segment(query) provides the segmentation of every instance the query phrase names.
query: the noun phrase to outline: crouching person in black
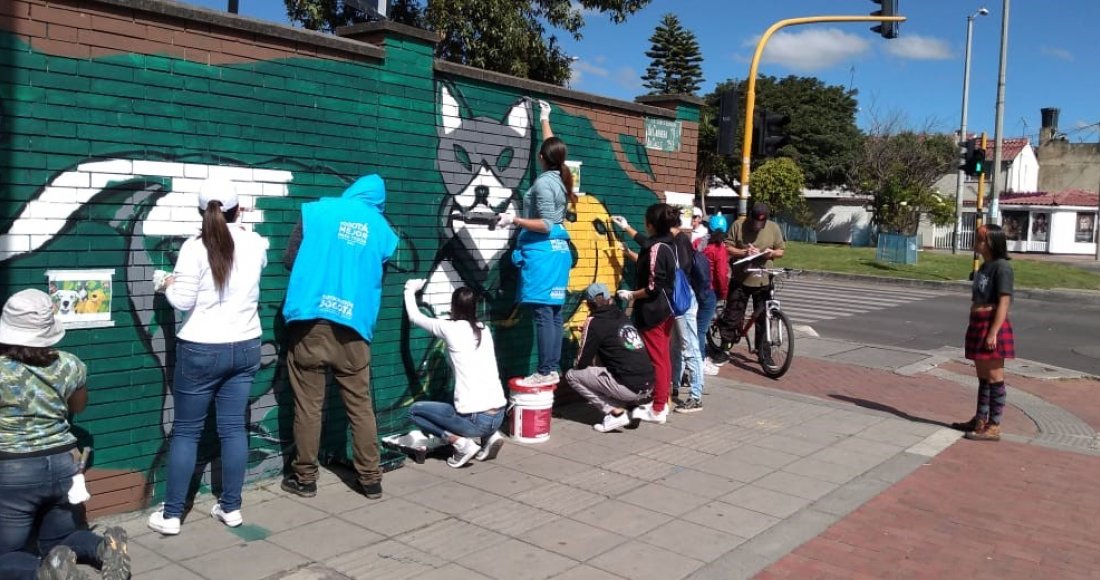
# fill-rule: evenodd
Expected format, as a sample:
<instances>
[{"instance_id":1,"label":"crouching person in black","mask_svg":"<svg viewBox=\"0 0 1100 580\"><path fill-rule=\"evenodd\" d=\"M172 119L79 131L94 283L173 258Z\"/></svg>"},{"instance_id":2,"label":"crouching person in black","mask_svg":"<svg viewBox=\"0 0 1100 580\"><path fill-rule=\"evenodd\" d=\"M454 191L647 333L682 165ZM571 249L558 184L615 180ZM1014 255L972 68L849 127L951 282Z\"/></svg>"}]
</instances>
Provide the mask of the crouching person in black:
<instances>
[{"instance_id":1,"label":"crouching person in black","mask_svg":"<svg viewBox=\"0 0 1100 580\"><path fill-rule=\"evenodd\" d=\"M614 431L631 424L629 409L650 401L655 381L655 372L640 334L627 317L613 301L611 292L605 284L595 283L586 288L585 295L591 314L585 323L576 365L565 376L567 382L573 389L605 414L604 420L592 426L598 432Z\"/></svg>"}]
</instances>

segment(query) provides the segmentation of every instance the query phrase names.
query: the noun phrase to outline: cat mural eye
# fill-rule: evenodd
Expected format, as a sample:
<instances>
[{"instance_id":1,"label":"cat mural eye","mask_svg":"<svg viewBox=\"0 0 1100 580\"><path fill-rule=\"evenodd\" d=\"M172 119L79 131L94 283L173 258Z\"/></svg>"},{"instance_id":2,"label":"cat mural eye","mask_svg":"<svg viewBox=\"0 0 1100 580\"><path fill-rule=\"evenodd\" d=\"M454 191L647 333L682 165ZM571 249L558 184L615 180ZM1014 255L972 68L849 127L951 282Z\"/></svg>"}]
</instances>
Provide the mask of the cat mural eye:
<instances>
[{"instance_id":1,"label":"cat mural eye","mask_svg":"<svg viewBox=\"0 0 1100 580\"><path fill-rule=\"evenodd\" d=\"M511 147L506 147L497 158L496 167L498 171L503 172L511 163L514 157L514 149Z\"/></svg>"},{"instance_id":2,"label":"cat mural eye","mask_svg":"<svg viewBox=\"0 0 1100 580\"><path fill-rule=\"evenodd\" d=\"M453 150L455 155L455 159L464 166L466 170L472 170L472 163L469 155L465 148L458 144L453 144Z\"/></svg>"}]
</instances>

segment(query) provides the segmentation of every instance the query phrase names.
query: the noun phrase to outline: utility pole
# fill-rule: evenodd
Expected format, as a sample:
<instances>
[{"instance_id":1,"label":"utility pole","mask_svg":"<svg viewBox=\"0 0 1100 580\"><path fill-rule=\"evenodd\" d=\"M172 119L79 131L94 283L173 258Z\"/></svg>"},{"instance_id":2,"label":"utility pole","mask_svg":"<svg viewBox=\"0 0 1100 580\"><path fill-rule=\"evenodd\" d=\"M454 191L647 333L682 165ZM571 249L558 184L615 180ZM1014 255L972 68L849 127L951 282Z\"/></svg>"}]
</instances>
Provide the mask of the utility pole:
<instances>
[{"instance_id":1,"label":"utility pole","mask_svg":"<svg viewBox=\"0 0 1100 580\"><path fill-rule=\"evenodd\" d=\"M974 20L978 16L988 15L989 11L983 7L973 14L967 17L967 25L963 87L961 118L959 136L959 143L967 141L967 124L972 41ZM964 171L960 168L957 173L955 226L952 242L952 253L957 254L961 245L960 240L962 233L964 181L966 176Z\"/></svg>"},{"instance_id":2,"label":"utility pole","mask_svg":"<svg viewBox=\"0 0 1100 580\"><path fill-rule=\"evenodd\" d=\"M768 40L779 30L785 27L816 23L839 22L879 22L884 25L888 23L898 23L906 21L906 17L896 16L838 16L817 16L786 19L772 24L761 37L756 46L747 78L745 120L741 154L742 160L740 178L741 183L738 210L739 218L747 215L750 193L749 182L751 166L751 154L755 101L755 91L760 59Z\"/></svg>"},{"instance_id":3,"label":"utility pole","mask_svg":"<svg viewBox=\"0 0 1100 580\"><path fill-rule=\"evenodd\" d=\"M1000 224L999 193L999 185L1002 189L1004 185L999 183L1002 166L1004 101L1006 68L1007 62L1007 48L1009 24L1010 0L1003 0L999 72L995 117L995 146L991 184L990 223Z\"/></svg>"},{"instance_id":4,"label":"utility pole","mask_svg":"<svg viewBox=\"0 0 1100 580\"><path fill-rule=\"evenodd\" d=\"M1098 188L1098 200L1097 213L1093 221L1093 240L1096 246L1095 257L1096 261L1100 261L1100 188Z\"/></svg>"},{"instance_id":5,"label":"utility pole","mask_svg":"<svg viewBox=\"0 0 1100 580\"><path fill-rule=\"evenodd\" d=\"M229 13L236 14L239 12L239 0L228 0L228 6L227 8Z\"/></svg>"}]
</instances>

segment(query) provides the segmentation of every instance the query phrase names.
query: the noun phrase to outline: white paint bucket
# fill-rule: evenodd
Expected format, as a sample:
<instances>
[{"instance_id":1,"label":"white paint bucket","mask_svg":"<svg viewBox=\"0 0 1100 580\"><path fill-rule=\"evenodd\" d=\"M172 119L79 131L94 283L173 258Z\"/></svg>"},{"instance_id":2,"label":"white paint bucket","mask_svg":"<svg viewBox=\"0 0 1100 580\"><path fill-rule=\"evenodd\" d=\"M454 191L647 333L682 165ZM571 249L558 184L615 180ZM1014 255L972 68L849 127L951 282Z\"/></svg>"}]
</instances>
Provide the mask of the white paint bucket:
<instances>
[{"instance_id":1,"label":"white paint bucket","mask_svg":"<svg viewBox=\"0 0 1100 580\"><path fill-rule=\"evenodd\" d=\"M549 440L554 394L557 384L549 384L529 386L522 383L523 377L517 377L509 380L510 406L507 431L513 440L520 443L539 443Z\"/></svg>"}]
</instances>

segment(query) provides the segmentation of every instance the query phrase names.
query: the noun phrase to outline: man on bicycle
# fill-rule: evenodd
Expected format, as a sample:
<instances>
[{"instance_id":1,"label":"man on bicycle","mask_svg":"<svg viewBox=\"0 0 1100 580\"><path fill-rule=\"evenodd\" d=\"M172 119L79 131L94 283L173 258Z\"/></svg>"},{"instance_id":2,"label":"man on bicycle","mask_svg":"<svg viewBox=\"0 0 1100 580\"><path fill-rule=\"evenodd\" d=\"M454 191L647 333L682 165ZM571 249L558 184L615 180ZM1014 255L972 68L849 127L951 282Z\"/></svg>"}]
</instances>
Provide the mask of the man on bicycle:
<instances>
[{"instance_id":1,"label":"man on bicycle","mask_svg":"<svg viewBox=\"0 0 1100 580\"><path fill-rule=\"evenodd\" d=\"M764 272L747 272L748 269L773 268L773 260L781 258L785 251L785 241L781 230L775 222L768 220L769 208L764 202L756 202L746 219L733 224L726 242L726 249L732 263L750 256L760 256L731 268L732 279L725 309L717 324L722 338L722 351L716 355L715 364L724 364L728 359L728 352L739 342L748 300L752 298L754 314L762 311L769 294L770 277ZM761 348L760 357L766 364L770 364L770 353L764 343L765 327L761 324L755 324L755 346Z\"/></svg>"}]
</instances>

